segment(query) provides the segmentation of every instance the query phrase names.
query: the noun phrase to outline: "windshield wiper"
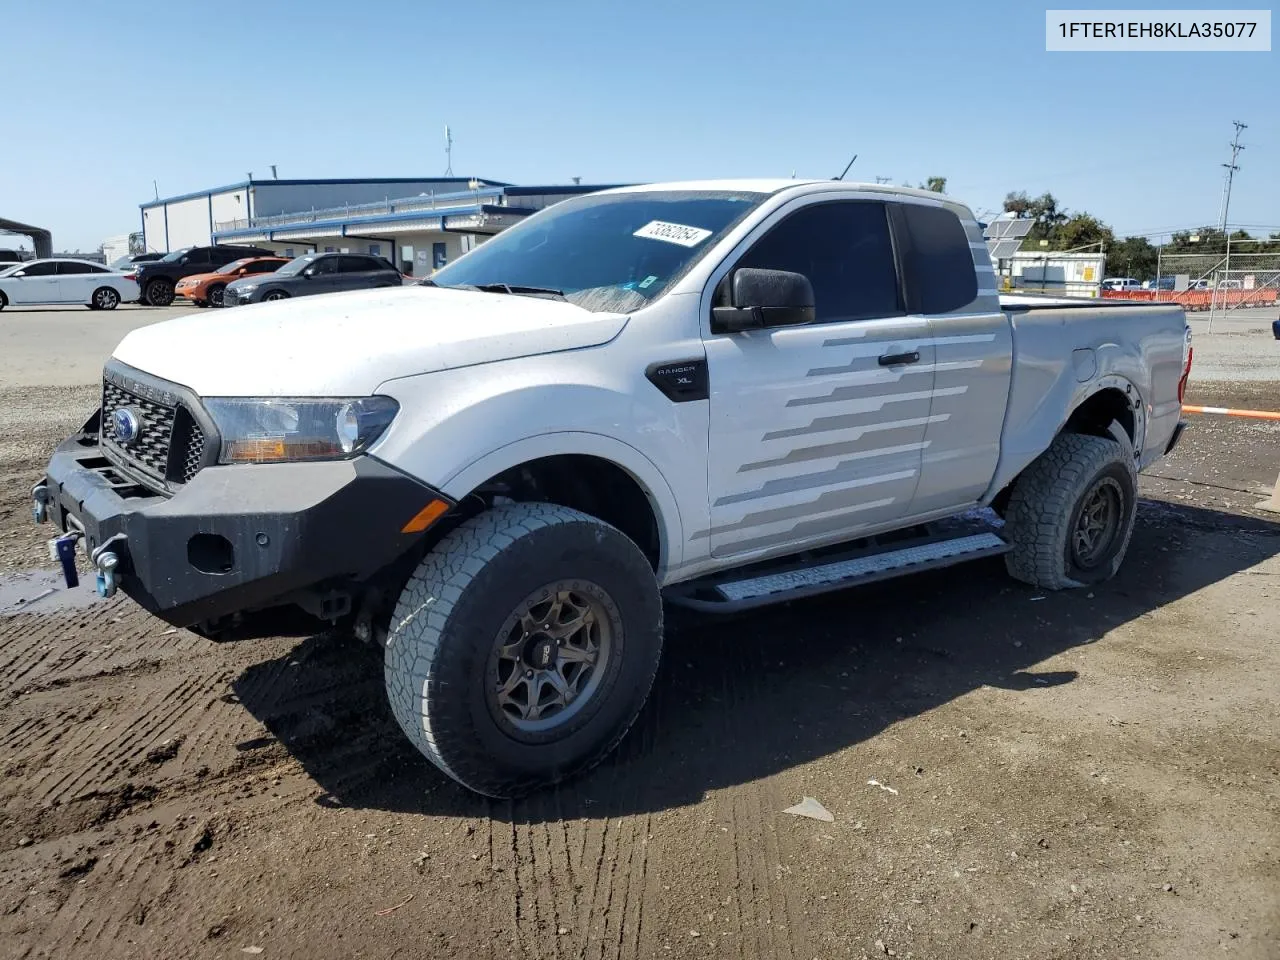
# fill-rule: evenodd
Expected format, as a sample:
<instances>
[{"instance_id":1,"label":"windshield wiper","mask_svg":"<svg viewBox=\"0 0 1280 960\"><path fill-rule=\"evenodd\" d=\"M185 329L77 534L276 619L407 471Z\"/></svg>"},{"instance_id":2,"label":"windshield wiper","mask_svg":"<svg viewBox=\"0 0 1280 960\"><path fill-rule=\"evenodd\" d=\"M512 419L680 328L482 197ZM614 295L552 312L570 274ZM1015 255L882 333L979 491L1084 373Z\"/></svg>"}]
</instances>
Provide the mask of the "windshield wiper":
<instances>
[{"instance_id":1,"label":"windshield wiper","mask_svg":"<svg viewBox=\"0 0 1280 960\"><path fill-rule=\"evenodd\" d=\"M472 285L475 289L486 292L505 293L515 295L548 295L564 299L565 297L563 291L557 289L534 286L516 285L498 282Z\"/></svg>"}]
</instances>

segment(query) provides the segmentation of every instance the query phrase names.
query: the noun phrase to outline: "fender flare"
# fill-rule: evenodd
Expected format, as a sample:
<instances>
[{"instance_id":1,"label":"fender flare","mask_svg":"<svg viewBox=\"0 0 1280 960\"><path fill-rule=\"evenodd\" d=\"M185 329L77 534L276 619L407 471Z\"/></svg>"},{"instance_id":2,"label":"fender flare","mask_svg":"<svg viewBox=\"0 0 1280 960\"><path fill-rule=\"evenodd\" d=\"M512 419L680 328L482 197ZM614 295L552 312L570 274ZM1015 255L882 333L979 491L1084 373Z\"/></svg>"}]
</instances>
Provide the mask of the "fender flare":
<instances>
[{"instance_id":1,"label":"fender flare","mask_svg":"<svg viewBox=\"0 0 1280 960\"><path fill-rule=\"evenodd\" d=\"M679 568L683 561L684 530L678 501L664 475L649 457L633 446L615 438L591 432L559 431L523 438L490 451L456 470L437 487L454 500L462 498L491 477L529 461L557 455L578 455L593 456L610 462L622 469L636 481L649 499L656 518L660 536L658 579L661 584L667 572Z\"/></svg>"},{"instance_id":2,"label":"fender flare","mask_svg":"<svg viewBox=\"0 0 1280 960\"><path fill-rule=\"evenodd\" d=\"M1090 383L1090 389L1078 397L1059 426L1059 433L1076 411L1093 396L1106 389L1115 389L1129 397L1129 406L1133 416L1134 433L1131 440L1135 458L1144 447L1147 425L1147 407L1140 388L1128 378L1119 374L1108 374Z\"/></svg>"}]
</instances>

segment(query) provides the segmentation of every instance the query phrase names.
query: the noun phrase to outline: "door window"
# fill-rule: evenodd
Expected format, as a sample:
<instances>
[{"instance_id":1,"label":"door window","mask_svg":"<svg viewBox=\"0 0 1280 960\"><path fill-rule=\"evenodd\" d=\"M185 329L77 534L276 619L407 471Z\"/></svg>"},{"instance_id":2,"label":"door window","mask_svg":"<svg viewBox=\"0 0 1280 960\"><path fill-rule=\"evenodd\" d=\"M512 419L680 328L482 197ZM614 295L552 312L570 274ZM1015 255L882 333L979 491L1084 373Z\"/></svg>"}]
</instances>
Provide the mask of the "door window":
<instances>
[{"instance_id":1,"label":"door window","mask_svg":"<svg viewBox=\"0 0 1280 960\"><path fill-rule=\"evenodd\" d=\"M339 268L338 261L342 258L335 256L317 258L312 265L312 273L315 275L328 275L338 272Z\"/></svg>"},{"instance_id":2,"label":"door window","mask_svg":"<svg viewBox=\"0 0 1280 960\"><path fill-rule=\"evenodd\" d=\"M34 263L26 267L22 271L23 277L31 278L34 277L46 277L55 275L56 264L52 262L44 262L42 263Z\"/></svg>"},{"instance_id":3,"label":"door window","mask_svg":"<svg viewBox=\"0 0 1280 960\"><path fill-rule=\"evenodd\" d=\"M57 275L78 275L109 272L104 268L88 263L79 263L67 261L57 263Z\"/></svg>"},{"instance_id":4,"label":"door window","mask_svg":"<svg viewBox=\"0 0 1280 960\"><path fill-rule=\"evenodd\" d=\"M877 201L841 201L809 205L787 216L749 249L735 266L789 271L803 274L810 280L814 293L817 323L900 316L905 314L885 204ZM728 305L728 277L717 292L717 305Z\"/></svg>"},{"instance_id":5,"label":"door window","mask_svg":"<svg viewBox=\"0 0 1280 960\"><path fill-rule=\"evenodd\" d=\"M975 264L968 237L957 215L946 208L921 204L895 203L895 226L900 223L899 239L909 309L914 313L937 314L958 310L970 304L977 295Z\"/></svg>"},{"instance_id":6,"label":"door window","mask_svg":"<svg viewBox=\"0 0 1280 960\"><path fill-rule=\"evenodd\" d=\"M258 261L249 263L245 266L244 270L246 274L258 274L275 272L282 264L276 261Z\"/></svg>"}]
</instances>

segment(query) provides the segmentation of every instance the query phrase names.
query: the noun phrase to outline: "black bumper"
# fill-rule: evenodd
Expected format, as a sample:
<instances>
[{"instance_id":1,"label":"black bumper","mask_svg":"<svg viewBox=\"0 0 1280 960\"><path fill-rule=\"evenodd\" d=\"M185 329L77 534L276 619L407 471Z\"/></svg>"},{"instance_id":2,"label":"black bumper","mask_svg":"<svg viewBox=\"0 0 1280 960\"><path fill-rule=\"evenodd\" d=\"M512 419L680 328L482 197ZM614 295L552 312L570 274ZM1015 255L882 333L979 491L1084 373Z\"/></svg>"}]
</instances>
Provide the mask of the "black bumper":
<instances>
[{"instance_id":1,"label":"black bumper","mask_svg":"<svg viewBox=\"0 0 1280 960\"><path fill-rule=\"evenodd\" d=\"M1166 456L1173 452L1180 440L1184 431L1187 426L1187 421L1181 419L1176 426L1164 453Z\"/></svg>"},{"instance_id":2,"label":"black bumper","mask_svg":"<svg viewBox=\"0 0 1280 960\"><path fill-rule=\"evenodd\" d=\"M144 607L173 625L185 626L286 603L300 591L369 578L408 551L422 534L401 532L406 523L433 500L452 501L431 488L369 456L340 461L205 467L173 497L161 497L121 476L100 454L94 433L69 438L53 453L44 482L50 518L62 531L82 530L87 553L116 536L111 549L120 559L120 589Z\"/></svg>"}]
</instances>

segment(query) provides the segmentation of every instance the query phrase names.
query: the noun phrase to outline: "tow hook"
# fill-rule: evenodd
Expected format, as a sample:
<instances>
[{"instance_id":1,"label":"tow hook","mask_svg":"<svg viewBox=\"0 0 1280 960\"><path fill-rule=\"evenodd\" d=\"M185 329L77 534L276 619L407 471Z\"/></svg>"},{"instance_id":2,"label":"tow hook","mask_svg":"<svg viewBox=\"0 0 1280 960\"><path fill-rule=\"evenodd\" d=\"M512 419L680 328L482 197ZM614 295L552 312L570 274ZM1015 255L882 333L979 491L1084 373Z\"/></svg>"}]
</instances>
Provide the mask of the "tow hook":
<instances>
[{"instance_id":1,"label":"tow hook","mask_svg":"<svg viewBox=\"0 0 1280 960\"><path fill-rule=\"evenodd\" d=\"M49 494L48 489L44 482L40 482L33 487L31 493L33 504L32 511L35 524L44 524L48 519L49 511L48 507L49 501Z\"/></svg>"},{"instance_id":2,"label":"tow hook","mask_svg":"<svg viewBox=\"0 0 1280 960\"><path fill-rule=\"evenodd\" d=\"M100 597L109 598L115 595L119 585L119 575L118 570L120 559L115 550L111 549L116 542L127 540L123 534L116 534L93 551L90 558L96 570L96 591Z\"/></svg>"}]
</instances>

